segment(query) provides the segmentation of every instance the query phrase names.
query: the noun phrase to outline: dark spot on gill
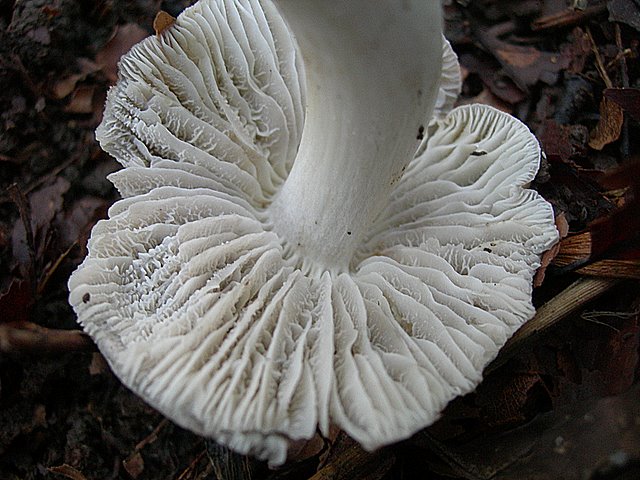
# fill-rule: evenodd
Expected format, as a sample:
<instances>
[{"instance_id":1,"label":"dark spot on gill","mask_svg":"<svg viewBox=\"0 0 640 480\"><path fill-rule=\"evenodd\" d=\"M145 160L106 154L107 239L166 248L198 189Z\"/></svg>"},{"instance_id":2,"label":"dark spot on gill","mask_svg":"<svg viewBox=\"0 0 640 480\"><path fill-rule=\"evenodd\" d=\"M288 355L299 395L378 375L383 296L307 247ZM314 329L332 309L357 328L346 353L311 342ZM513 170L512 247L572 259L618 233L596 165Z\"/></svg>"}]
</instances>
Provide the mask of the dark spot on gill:
<instances>
[{"instance_id":1,"label":"dark spot on gill","mask_svg":"<svg viewBox=\"0 0 640 480\"><path fill-rule=\"evenodd\" d=\"M424 137L424 132L425 130L423 125L420 125L418 130L417 139L418 140L422 140Z\"/></svg>"},{"instance_id":2,"label":"dark spot on gill","mask_svg":"<svg viewBox=\"0 0 640 480\"><path fill-rule=\"evenodd\" d=\"M487 154L487 152L486 151L478 150L480 151L475 151L470 154L473 156L483 156Z\"/></svg>"},{"instance_id":3,"label":"dark spot on gill","mask_svg":"<svg viewBox=\"0 0 640 480\"><path fill-rule=\"evenodd\" d=\"M83 303L87 303L89 302L91 297L89 293L85 293L82 298Z\"/></svg>"}]
</instances>

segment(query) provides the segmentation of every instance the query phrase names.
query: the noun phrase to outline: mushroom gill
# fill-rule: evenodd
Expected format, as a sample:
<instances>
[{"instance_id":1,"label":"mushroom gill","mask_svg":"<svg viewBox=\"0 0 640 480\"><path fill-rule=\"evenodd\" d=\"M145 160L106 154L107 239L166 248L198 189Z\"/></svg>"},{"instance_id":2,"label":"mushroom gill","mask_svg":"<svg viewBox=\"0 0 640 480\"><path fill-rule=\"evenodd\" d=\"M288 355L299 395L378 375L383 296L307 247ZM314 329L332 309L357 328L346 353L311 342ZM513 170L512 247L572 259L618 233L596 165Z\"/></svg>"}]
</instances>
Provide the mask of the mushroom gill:
<instances>
[{"instance_id":1,"label":"mushroom gill","mask_svg":"<svg viewBox=\"0 0 640 480\"><path fill-rule=\"evenodd\" d=\"M537 172L541 153L534 137L520 121L486 106L451 107L460 82L455 56L441 36L439 1L384 2L288 0L277 1L287 23L269 0L202 0L184 12L164 34L144 40L121 59L119 81L110 91L97 139L124 167L109 177L123 197L92 230L88 256L69 281L70 301L80 321L123 383L179 425L277 465L285 462L289 443L340 427L369 450L397 441L432 423L451 399L475 388L485 368L511 334L533 315L531 284L541 256L557 239L551 206L527 186Z\"/></svg>"}]
</instances>

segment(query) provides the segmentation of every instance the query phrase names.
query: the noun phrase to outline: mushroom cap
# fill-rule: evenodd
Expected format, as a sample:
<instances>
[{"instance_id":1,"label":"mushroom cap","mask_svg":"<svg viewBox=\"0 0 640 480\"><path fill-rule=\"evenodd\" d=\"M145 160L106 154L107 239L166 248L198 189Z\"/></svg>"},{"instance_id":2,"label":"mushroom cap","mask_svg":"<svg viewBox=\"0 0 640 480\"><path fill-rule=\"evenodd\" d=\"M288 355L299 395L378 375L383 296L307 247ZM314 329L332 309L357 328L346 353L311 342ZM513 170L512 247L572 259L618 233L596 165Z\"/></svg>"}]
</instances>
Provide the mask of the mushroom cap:
<instances>
[{"instance_id":1,"label":"mushroom cap","mask_svg":"<svg viewBox=\"0 0 640 480\"><path fill-rule=\"evenodd\" d=\"M281 465L292 441L311 438L318 428L325 436L334 424L370 450L397 441L432 423L451 399L474 389L481 380L483 370L514 331L532 316L532 279L543 252L558 240L551 206L528 186L539 168L539 144L523 123L490 107L477 105L450 109L461 83L454 54L445 42L443 83L429 132L358 251L354 268L347 272L303 271L292 261L285 241L273 230L266 209L292 168L304 124L305 87L303 67L293 39L278 12L268 1L202 1L185 11L166 33L142 41L121 59L119 82L109 92L104 118L96 134L103 148L125 167L109 177L123 197L93 229L86 258L69 280L70 301L80 321L124 384L176 423L244 453Z\"/></svg>"}]
</instances>

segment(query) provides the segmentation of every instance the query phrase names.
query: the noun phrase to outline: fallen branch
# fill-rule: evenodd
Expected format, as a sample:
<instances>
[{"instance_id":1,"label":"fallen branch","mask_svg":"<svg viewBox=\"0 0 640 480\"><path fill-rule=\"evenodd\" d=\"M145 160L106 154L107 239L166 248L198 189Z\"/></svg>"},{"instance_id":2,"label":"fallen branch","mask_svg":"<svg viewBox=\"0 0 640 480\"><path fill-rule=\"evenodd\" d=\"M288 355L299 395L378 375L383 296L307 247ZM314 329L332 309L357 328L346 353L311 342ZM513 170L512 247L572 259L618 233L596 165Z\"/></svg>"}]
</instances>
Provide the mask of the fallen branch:
<instances>
[{"instance_id":1,"label":"fallen branch","mask_svg":"<svg viewBox=\"0 0 640 480\"><path fill-rule=\"evenodd\" d=\"M495 369L504 363L527 342L544 332L570 314L601 295L620 283L623 280L608 278L581 278L572 284L539 308L534 317L519 329L500 351L500 355L485 369L485 374Z\"/></svg>"},{"instance_id":2,"label":"fallen branch","mask_svg":"<svg viewBox=\"0 0 640 480\"><path fill-rule=\"evenodd\" d=\"M96 349L95 345L85 333L79 330L67 330L51 329L26 321L0 323L0 354L47 354L65 352L91 351Z\"/></svg>"}]
</instances>

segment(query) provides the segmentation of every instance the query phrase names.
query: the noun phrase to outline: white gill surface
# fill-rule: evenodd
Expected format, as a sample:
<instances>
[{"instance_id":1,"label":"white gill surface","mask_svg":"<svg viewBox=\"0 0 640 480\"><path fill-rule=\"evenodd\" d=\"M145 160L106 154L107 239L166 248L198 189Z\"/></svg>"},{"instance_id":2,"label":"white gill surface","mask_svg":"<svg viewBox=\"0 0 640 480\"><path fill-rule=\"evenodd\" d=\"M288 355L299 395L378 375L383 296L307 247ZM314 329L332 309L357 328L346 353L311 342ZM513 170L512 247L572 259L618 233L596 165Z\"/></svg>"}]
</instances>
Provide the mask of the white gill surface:
<instances>
[{"instance_id":1,"label":"white gill surface","mask_svg":"<svg viewBox=\"0 0 640 480\"><path fill-rule=\"evenodd\" d=\"M474 388L481 381L481 372L512 333L533 315L530 284L542 252L557 240L551 207L527 186L538 169L540 150L526 126L505 114L484 106L463 107L446 114L451 102L445 100L417 154L394 187L388 205L368 232L348 273L303 272L287 254L284 240L272 231L264 210L292 168L303 125L304 85L299 58L282 21L271 4L254 1L203 1L184 13L169 31L141 43L122 59L120 81L110 92L104 121L97 134L104 148L125 167L110 177L124 197L93 230L87 258L69 280L70 300L81 322L123 383L181 426L213 438L239 452L250 453L277 465L285 461L289 443L339 426L369 450L405 438L435 420L449 400ZM451 80L441 88L454 93L459 86L454 68L444 54Z\"/></svg>"}]
</instances>

